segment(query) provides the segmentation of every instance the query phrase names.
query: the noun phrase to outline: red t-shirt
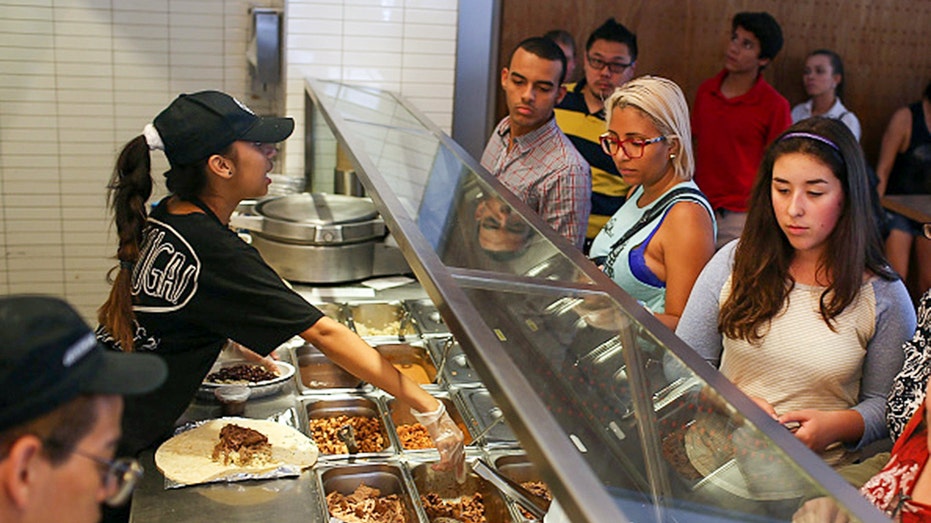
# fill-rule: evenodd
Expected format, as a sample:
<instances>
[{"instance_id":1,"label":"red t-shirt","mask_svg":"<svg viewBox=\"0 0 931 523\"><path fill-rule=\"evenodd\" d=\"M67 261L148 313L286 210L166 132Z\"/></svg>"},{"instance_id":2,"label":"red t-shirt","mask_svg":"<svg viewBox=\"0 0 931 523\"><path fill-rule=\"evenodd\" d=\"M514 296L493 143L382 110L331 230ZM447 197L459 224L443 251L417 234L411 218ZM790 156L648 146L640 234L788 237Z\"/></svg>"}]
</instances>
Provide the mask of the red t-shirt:
<instances>
[{"instance_id":1,"label":"red t-shirt","mask_svg":"<svg viewBox=\"0 0 931 523\"><path fill-rule=\"evenodd\" d=\"M894 518L898 515L903 523L931 521L931 506L909 499L917 480L925 466L929 458L928 441L928 427L920 425L926 408L923 403L909 422L902 435L896 442L893 448L890 459L883 469L863 485L860 490L865 497L882 511Z\"/></svg>"},{"instance_id":2,"label":"red t-shirt","mask_svg":"<svg viewBox=\"0 0 931 523\"><path fill-rule=\"evenodd\" d=\"M727 72L723 70L715 76L702 83L697 92L691 120L695 147L696 167L694 179L714 207L739 212L746 212L751 188L766 147L780 134L792 124L789 102L759 75L753 87L746 94L728 99L719 90Z\"/></svg>"}]
</instances>

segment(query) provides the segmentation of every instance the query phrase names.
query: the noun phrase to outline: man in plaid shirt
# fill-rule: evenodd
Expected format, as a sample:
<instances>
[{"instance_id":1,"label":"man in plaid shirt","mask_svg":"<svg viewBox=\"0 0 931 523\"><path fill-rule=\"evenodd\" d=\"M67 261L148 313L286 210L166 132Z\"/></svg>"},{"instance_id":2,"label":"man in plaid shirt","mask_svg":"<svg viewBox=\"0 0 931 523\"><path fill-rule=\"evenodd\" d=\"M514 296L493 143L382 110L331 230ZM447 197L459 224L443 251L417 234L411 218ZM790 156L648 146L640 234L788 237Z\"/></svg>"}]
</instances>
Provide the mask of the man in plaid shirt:
<instances>
[{"instance_id":1,"label":"man in plaid shirt","mask_svg":"<svg viewBox=\"0 0 931 523\"><path fill-rule=\"evenodd\" d=\"M565 57L558 45L546 38L534 37L522 41L511 55L509 66L502 70L501 83L506 95L509 114L498 124L483 153L481 164L558 232L579 248L582 247L591 207L591 178L589 165L559 128L554 117L554 108L567 92L562 85L565 72Z\"/></svg>"}]
</instances>

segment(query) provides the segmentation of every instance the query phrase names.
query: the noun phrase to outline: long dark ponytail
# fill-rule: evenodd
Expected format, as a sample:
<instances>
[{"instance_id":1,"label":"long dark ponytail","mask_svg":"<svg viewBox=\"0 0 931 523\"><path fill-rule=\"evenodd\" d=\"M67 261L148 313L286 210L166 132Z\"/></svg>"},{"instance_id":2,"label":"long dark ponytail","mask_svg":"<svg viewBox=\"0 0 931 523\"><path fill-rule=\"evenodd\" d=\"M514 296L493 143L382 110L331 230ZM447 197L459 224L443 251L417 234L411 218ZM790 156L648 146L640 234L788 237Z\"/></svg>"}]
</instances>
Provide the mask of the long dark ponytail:
<instances>
[{"instance_id":1,"label":"long dark ponytail","mask_svg":"<svg viewBox=\"0 0 931 523\"><path fill-rule=\"evenodd\" d=\"M123 351L129 352L133 351L134 319L132 296L132 271L139 258L140 248L147 217L146 205L152 191L151 161L145 137L140 135L125 145L119 156L108 186L108 203L113 212L119 240L119 245L116 256L119 261L108 299L98 310L98 321L119 344Z\"/></svg>"}]
</instances>

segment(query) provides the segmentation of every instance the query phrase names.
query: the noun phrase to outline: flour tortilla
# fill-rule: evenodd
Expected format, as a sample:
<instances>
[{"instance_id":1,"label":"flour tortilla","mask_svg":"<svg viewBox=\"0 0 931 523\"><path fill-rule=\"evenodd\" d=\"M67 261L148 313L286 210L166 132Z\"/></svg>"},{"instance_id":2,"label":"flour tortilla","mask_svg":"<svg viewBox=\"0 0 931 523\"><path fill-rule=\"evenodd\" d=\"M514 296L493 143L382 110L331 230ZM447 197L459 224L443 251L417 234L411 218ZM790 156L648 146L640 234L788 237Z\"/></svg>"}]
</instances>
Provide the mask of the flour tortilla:
<instances>
[{"instance_id":1,"label":"flour tortilla","mask_svg":"<svg viewBox=\"0 0 931 523\"><path fill-rule=\"evenodd\" d=\"M256 476L272 472L282 467L287 467L299 470L312 466L317 461L318 451L314 442L302 433L290 427L272 421L232 417L211 420L193 429L174 436L159 447L155 455L155 465L168 479L177 483L187 485L211 482L243 475ZM243 467L232 463L225 465L210 458L219 439L220 430L228 424L234 424L259 431L269 439L272 457L270 461Z\"/></svg>"}]
</instances>

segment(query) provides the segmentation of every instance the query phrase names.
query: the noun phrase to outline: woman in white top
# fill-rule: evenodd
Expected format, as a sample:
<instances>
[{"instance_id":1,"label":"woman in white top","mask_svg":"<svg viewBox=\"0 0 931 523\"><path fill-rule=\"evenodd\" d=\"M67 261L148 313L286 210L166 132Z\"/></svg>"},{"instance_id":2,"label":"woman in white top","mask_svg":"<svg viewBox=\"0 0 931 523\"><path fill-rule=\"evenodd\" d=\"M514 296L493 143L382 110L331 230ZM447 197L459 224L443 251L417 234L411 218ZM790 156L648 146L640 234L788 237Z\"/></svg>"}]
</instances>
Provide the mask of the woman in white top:
<instances>
[{"instance_id":1,"label":"woman in white top","mask_svg":"<svg viewBox=\"0 0 931 523\"><path fill-rule=\"evenodd\" d=\"M806 102L796 105L792 110L791 115L793 123L814 116L822 116L841 120L850 130L859 142L861 135L861 125L855 114L847 109L841 101L844 83L844 74L843 63L839 55L831 50L819 49L810 53L806 59L803 75L803 81L806 92L810 98Z\"/></svg>"},{"instance_id":2,"label":"woman in white top","mask_svg":"<svg viewBox=\"0 0 931 523\"><path fill-rule=\"evenodd\" d=\"M859 448L889 434L884 419L886 400L893 378L903 365L902 343L915 331L915 313L904 285L885 260L875 222L869 217L870 190L862 151L849 130L835 119L814 117L795 124L770 146L762 162L752 194L747 224L739 240L723 247L707 265L695 285L675 332L780 423L796 427L795 436L833 466L853 461Z\"/></svg>"}]
</instances>

